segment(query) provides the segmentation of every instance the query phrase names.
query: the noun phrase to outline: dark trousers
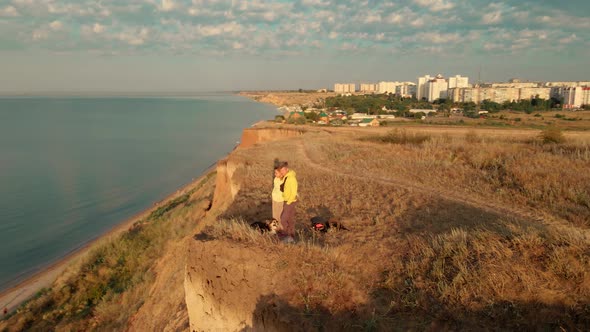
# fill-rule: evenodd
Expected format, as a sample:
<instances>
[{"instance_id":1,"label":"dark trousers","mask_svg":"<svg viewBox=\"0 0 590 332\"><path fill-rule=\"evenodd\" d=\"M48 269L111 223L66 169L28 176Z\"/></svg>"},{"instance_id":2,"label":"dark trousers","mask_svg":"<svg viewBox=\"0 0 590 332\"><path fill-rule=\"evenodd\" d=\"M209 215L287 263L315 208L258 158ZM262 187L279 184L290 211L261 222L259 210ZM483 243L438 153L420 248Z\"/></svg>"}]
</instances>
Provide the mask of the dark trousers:
<instances>
[{"instance_id":1,"label":"dark trousers","mask_svg":"<svg viewBox=\"0 0 590 332\"><path fill-rule=\"evenodd\" d=\"M283 233L289 236L294 236L295 232L295 209L297 202L294 202L288 205L285 201L283 208L281 216L281 222L283 229Z\"/></svg>"}]
</instances>

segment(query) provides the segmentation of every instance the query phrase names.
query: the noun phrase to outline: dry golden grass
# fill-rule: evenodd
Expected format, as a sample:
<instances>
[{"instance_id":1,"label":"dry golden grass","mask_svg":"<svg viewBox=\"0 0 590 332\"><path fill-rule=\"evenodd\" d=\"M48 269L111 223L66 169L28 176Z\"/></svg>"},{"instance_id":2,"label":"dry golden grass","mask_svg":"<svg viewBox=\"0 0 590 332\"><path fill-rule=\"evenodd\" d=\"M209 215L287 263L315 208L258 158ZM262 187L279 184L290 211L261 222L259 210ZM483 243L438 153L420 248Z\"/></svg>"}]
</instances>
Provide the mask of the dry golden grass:
<instances>
[{"instance_id":1,"label":"dry golden grass","mask_svg":"<svg viewBox=\"0 0 590 332\"><path fill-rule=\"evenodd\" d=\"M247 162L241 172L242 188L223 218L239 218L247 223L268 218L270 214L271 167L274 157L288 160L298 175L301 196L297 214L298 244L288 247L251 231L245 225L219 227L232 233L215 235L262 247L288 257L295 280L282 298L297 312L317 326L347 330L434 329L582 329L590 323L590 242L589 233L590 206L587 199L590 188L590 149L584 135L563 144L543 145L534 132L525 136L495 135L493 131L472 129L459 134L410 132L419 129L407 128L406 136L429 135L430 139L421 144L382 143L381 139L358 139L388 132L383 130L353 132L349 130L309 131L300 138L271 143L235 152ZM315 215L332 216L351 229L319 235L309 230L309 219Z\"/></svg>"},{"instance_id":2,"label":"dry golden grass","mask_svg":"<svg viewBox=\"0 0 590 332\"><path fill-rule=\"evenodd\" d=\"M239 181L240 191L225 211L210 211L221 214L216 222L197 235L200 239L238 242L245 251L255 246L280 258L267 263L277 273L291 277L262 312L268 312L282 306L288 308L297 325L319 330L583 330L590 326L590 197L590 151L588 133L566 133L566 144L542 144L537 131L518 131L465 128L425 128L407 127L403 137L429 136L418 145L411 139L383 140L374 136L389 134L387 129L309 129L300 137L235 150L234 157L245 162L234 172L233 181ZM15 329L124 329L125 323L144 299L142 295L154 278L144 261L157 258L157 253L130 250L144 247L128 244L128 237L100 248L84 268L86 282L70 283L41 296L14 317ZM297 244L285 246L272 236L260 234L248 226L251 222L271 218L272 165L275 158L286 160L297 173L300 196L297 212ZM203 207L199 202L190 200L167 213L159 222L141 225L139 236L147 238L157 252L170 239L183 238L190 230ZM130 285L124 292L103 292L95 287L118 266ZM335 218L350 230L319 234L310 230L310 218L317 215ZM81 320L64 315L86 309L92 294L101 295ZM119 264L120 246L131 253L127 262ZM146 272L139 277L126 270Z\"/></svg>"},{"instance_id":3,"label":"dry golden grass","mask_svg":"<svg viewBox=\"0 0 590 332\"><path fill-rule=\"evenodd\" d=\"M453 115L446 117L440 115L435 117L429 117L421 123L436 125L455 125L471 127L526 128L531 128L542 129L548 127L557 127L563 130L568 130L587 131L590 126L590 111L550 111L534 112L530 114L514 111L500 111L502 112L486 114L486 117L472 119L459 115Z\"/></svg>"}]
</instances>

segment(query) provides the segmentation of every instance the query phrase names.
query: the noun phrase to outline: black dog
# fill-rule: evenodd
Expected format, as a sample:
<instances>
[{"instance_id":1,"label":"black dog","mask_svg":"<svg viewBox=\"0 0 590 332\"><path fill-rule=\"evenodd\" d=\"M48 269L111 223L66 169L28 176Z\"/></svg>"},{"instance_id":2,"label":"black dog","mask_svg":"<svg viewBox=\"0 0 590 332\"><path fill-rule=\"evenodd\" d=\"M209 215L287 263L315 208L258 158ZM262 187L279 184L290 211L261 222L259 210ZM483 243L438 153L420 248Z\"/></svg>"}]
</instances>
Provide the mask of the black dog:
<instances>
[{"instance_id":1,"label":"black dog","mask_svg":"<svg viewBox=\"0 0 590 332\"><path fill-rule=\"evenodd\" d=\"M323 232L328 232L329 229L342 230L343 230L350 231L339 222L331 218L332 219L326 219L322 217L317 216L312 218L311 219L312 228L314 231Z\"/></svg>"},{"instance_id":2,"label":"black dog","mask_svg":"<svg viewBox=\"0 0 590 332\"><path fill-rule=\"evenodd\" d=\"M277 220L275 219L271 219L273 220L259 221L255 222L250 225L253 228L258 230L262 233L265 233L276 234L277 230L278 230L279 224Z\"/></svg>"}]
</instances>

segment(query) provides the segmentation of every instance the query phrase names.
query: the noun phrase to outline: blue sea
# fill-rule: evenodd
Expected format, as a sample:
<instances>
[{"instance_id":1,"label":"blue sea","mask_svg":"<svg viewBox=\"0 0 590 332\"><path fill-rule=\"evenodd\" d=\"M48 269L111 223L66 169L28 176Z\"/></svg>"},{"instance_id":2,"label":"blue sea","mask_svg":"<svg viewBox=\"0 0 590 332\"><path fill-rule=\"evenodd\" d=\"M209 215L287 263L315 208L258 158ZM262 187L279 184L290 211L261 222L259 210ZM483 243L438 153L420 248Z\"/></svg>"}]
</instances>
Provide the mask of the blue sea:
<instances>
[{"instance_id":1,"label":"blue sea","mask_svg":"<svg viewBox=\"0 0 590 332\"><path fill-rule=\"evenodd\" d=\"M233 149L240 138L242 129L260 120L271 119L277 113L274 107L234 95L220 94L201 94L190 98L126 97L35 97L0 97L0 290L10 287L39 271L100 236L127 219L151 206L193 179Z\"/></svg>"}]
</instances>

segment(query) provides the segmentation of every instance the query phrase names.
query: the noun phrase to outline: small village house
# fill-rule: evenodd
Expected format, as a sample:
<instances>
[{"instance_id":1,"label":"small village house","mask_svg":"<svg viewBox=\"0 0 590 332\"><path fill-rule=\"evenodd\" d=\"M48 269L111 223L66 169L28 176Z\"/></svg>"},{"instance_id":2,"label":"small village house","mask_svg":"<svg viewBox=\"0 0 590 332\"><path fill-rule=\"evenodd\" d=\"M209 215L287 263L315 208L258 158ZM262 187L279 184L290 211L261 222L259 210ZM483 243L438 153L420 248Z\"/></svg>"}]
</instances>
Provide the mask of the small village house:
<instances>
[{"instance_id":1,"label":"small village house","mask_svg":"<svg viewBox=\"0 0 590 332\"><path fill-rule=\"evenodd\" d=\"M380 125L379 121L375 118L364 118L366 119L362 119L359 124L360 127L375 127Z\"/></svg>"}]
</instances>

